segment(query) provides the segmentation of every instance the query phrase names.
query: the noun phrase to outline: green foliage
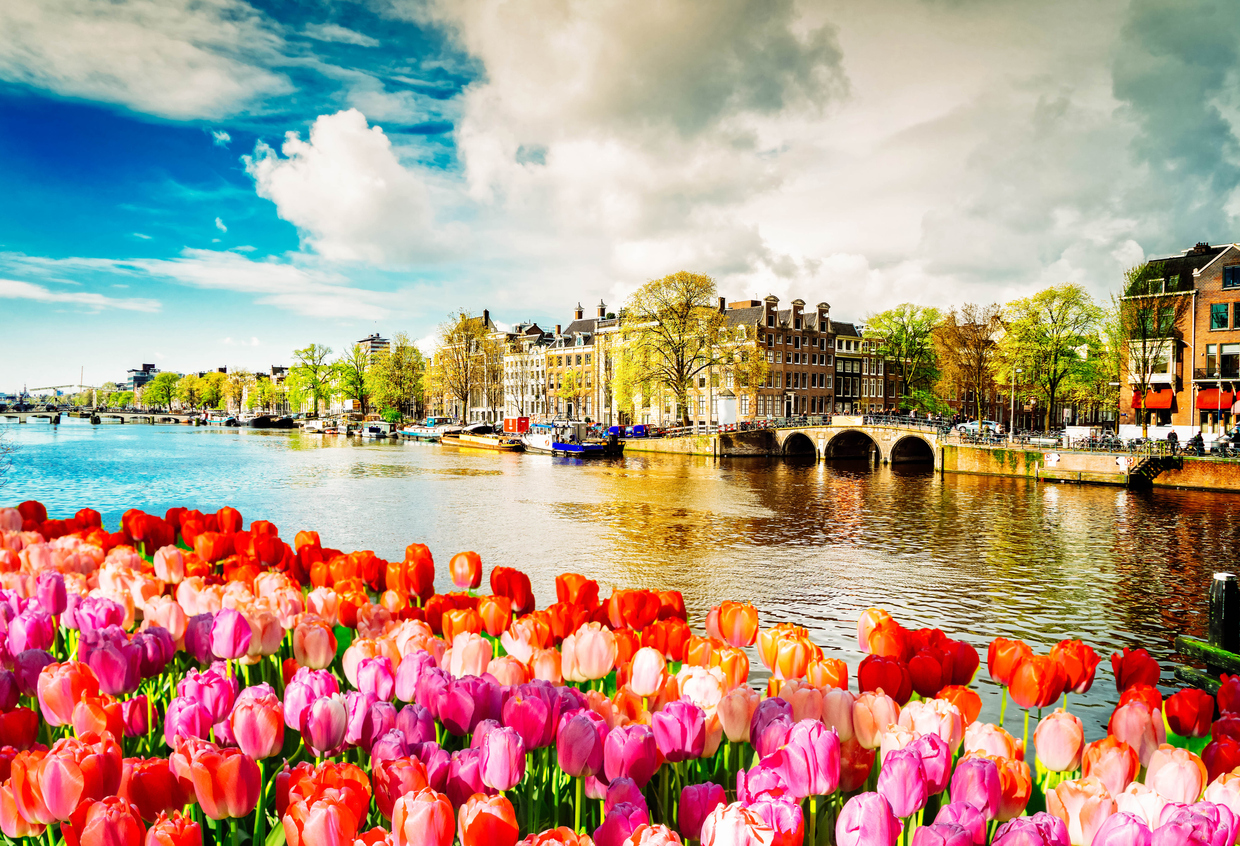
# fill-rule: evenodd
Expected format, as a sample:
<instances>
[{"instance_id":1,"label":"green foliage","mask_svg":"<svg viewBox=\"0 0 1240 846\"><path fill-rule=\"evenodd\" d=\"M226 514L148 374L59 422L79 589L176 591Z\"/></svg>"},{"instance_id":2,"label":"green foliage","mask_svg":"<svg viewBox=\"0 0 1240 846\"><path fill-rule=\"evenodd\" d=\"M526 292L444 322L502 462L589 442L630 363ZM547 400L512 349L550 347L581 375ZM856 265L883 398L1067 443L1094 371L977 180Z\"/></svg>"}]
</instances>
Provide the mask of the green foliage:
<instances>
[{"instance_id":1,"label":"green foliage","mask_svg":"<svg viewBox=\"0 0 1240 846\"><path fill-rule=\"evenodd\" d=\"M372 364L368 375L370 395L378 406L395 410L400 414L416 417L424 397L424 378L426 371L426 359L405 333L401 332L395 336L388 350L381 352Z\"/></svg>"},{"instance_id":2,"label":"green foliage","mask_svg":"<svg viewBox=\"0 0 1240 846\"><path fill-rule=\"evenodd\" d=\"M142 401L145 406L157 408L169 408L174 397L175 388L179 378L178 374L167 372L158 374L142 388Z\"/></svg>"},{"instance_id":3,"label":"green foliage","mask_svg":"<svg viewBox=\"0 0 1240 846\"><path fill-rule=\"evenodd\" d=\"M369 395L369 377L371 366L370 355L361 344L354 344L352 348L338 359L333 366L336 388L344 398L355 400L363 414L367 414Z\"/></svg>"},{"instance_id":4,"label":"green foliage","mask_svg":"<svg viewBox=\"0 0 1240 846\"><path fill-rule=\"evenodd\" d=\"M305 348L294 350L295 364L290 368L289 377L298 387L297 395L299 400L295 406L300 407L301 401L308 398L312 401L314 414L318 414L320 400L329 401L332 394L332 388L335 372L332 364L327 361L333 350L323 344L312 343Z\"/></svg>"},{"instance_id":5,"label":"green foliage","mask_svg":"<svg viewBox=\"0 0 1240 846\"><path fill-rule=\"evenodd\" d=\"M402 418L401 412L396 409L390 407L386 407L381 411L379 416L385 421L392 424L396 424L400 422Z\"/></svg>"},{"instance_id":6,"label":"green foliage","mask_svg":"<svg viewBox=\"0 0 1240 846\"><path fill-rule=\"evenodd\" d=\"M908 398L931 387L938 371L938 362L933 337L934 331L942 316L938 309L905 303L873 315L867 319L866 336L878 339L880 352L899 367L904 386L903 392Z\"/></svg>"}]
</instances>

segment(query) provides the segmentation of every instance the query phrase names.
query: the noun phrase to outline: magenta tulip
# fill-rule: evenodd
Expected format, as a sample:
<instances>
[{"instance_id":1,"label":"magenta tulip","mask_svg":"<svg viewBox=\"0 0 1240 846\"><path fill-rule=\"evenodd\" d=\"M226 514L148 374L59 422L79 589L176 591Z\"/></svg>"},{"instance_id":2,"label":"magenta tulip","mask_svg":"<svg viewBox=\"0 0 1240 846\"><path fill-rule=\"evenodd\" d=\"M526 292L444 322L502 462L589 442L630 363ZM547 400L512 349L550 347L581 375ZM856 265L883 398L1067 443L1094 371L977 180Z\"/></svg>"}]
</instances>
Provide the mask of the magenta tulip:
<instances>
[{"instance_id":1,"label":"magenta tulip","mask_svg":"<svg viewBox=\"0 0 1240 846\"><path fill-rule=\"evenodd\" d=\"M339 685L334 675L327 670L312 670L303 667L298 670L285 688L284 701L284 716L286 727L300 732L302 720L311 703L320 698L339 693Z\"/></svg>"},{"instance_id":2,"label":"magenta tulip","mask_svg":"<svg viewBox=\"0 0 1240 846\"><path fill-rule=\"evenodd\" d=\"M444 792L457 810L476 793L493 794L493 790L482 781L479 750L465 749L453 753L448 765L446 786Z\"/></svg>"},{"instance_id":3,"label":"magenta tulip","mask_svg":"<svg viewBox=\"0 0 1240 846\"><path fill-rule=\"evenodd\" d=\"M840 774L840 744L837 734L817 720L803 720L793 725L787 735L784 745L762 761L764 765L779 772L787 786L789 794L799 802L810 796L827 795L834 792L838 786ZM780 721L776 720L768 724L768 729Z\"/></svg>"},{"instance_id":4,"label":"magenta tulip","mask_svg":"<svg viewBox=\"0 0 1240 846\"><path fill-rule=\"evenodd\" d=\"M351 690L345 697L346 723L344 743L350 746L358 747L369 753L375 741L394 728L397 715L394 705L385 701L378 701L371 695Z\"/></svg>"},{"instance_id":5,"label":"magenta tulip","mask_svg":"<svg viewBox=\"0 0 1240 846\"><path fill-rule=\"evenodd\" d=\"M307 746L315 755L320 757L333 755L343 746L348 723L348 714L344 698L338 693L315 699L302 715L299 729Z\"/></svg>"},{"instance_id":6,"label":"magenta tulip","mask_svg":"<svg viewBox=\"0 0 1240 846\"><path fill-rule=\"evenodd\" d=\"M612 729L604 740L604 772L609 782L618 778L632 779L640 789L644 789L657 769L659 763L657 746L654 731L650 726L637 723Z\"/></svg>"},{"instance_id":7,"label":"magenta tulip","mask_svg":"<svg viewBox=\"0 0 1240 846\"><path fill-rule=\"evenodd\" d=\"M991 760L984 758L965 758L959 762L952 777L950 791L953 803L963 802L977 808L989 820L993 820L997 816L1002 797L1000 777L997 765Z\"/></svg>"},{"instance_id":8,"label":"magenta tulip","mask_svg":"<svg viewBox=\"0 0 1240 846\"><path fill-rule=\"evenodd\" d=\"M1152 846L1152 832L1143 819L1122 811L1109 816L1095 833L1092 843L1098 846Z\"/></svg>"},{"instance_id":9,"label":"magenta tulip","mask_svg":"<svg viewBox=\"0 0 1240 846\"><path fill-rule=\"evenodd\" d=\"M928 799L928 787L926 775L920 756L916 751L907 748L892 751L884 758L878 777L877 787L878 793L888 800L893 813L900 818L908 817L924 807Z\"/></svg>"},{"instance_id":10,"label":"magenta tulip","mask_svg":"<svg viewBox=\"0 0 1240 846\"><path fill-rule=\"evenodd\" d=\"M13 658L13 670L20 693L25 696L36 696L38 679L43 668L50 664L56 663L55 657L45 650L32 650L24 651Z\"/></svg>"},{"instance_id":11,"label":"magenta tulip","mask_svg":"<svg viewBox=\"0 0 1240 846\"><path fill-rule=\"evenodd\" d=\"M201 664L209 664L217 657L212 650L212 632L215 616L209 612L189 617L186 623L186 628L183 640L186 652L193 656Z\"/></svg>"},{"instance_id":12,"label":"magenta tulip","mask_svg":"<svg viewBox=\"0 0 1240 846\"><path fill-rule=\"evenodd\" d=\"M190 670L177 685L177 696L191 699L203 705L211 715L213 723L226 719L231 712L238 691L234 682L224 673L212 667L204 671Z\"/></svg>"},{"instance_id":13,"label":"magenta tulip","mask_svg":"<svg viewBox=\"0 0 1240 846\"><path fill-rule=\"evenodd\" d=\"M986 843L987 835L988 821L982 812L973 806L962 802L953 802L940 809L934 821L936 824L949 823L961 826L969 832L974 846L981 846Z\"/></svg>"},{"instance_id":14,"label":"magenta tulip","mask_svg":"<svg viewBox=\"0 0 1240 846\"><path fill-rule=\"evenodd\" d=\"M394 695L400 702L415 702L418 683L423 672L437 666L434 657L429 653L423 650L418 650L402 659L394 675Z\"/></svg>"},{"instance_id":15,"label":"magenta tulip","mask_svg":"<svg viewBox=\"0 0 1240 846\"><path fill-rule=\"evenodd\" d=\"M776 842L787 843L797 843L803 841L804 821L801 806L788 796L774 798L764 798L752 803L747 806L764 824L776 833Z\"/></svg>"},{"instance_id":16,"label":"magenta tulip","mask_svg":"<svg viewBox=\"0 0 1240 846\"><path fill-rule=\"evenodd\" d=\"M398 711L396 717L396 728L403 733L405 741L410 744L418 744L430 741L434 741L436 736L434 719L429 710L414 703L405 706Z\"/></svg>"},{"instance_id":17,"label":"magenta tulip","mask_svg":"<svg viewBox=\"0 0 1240 846\"><path fill-rule=\"evenodd\" d=\"M702 825L707 815L716 808L726 804L725 790L719 785L708 782L707 783L687 785L681 791L678 809L678 828L682 837L693 840L700 839Z\"/></svg>"},{"instance_id":18,"label":"magenta tulip","mask_svg":"<svg viewBox=\"0 0 1240 846\"><path fill-rule=\"evenodd\" d=\"M911 846L974 846L974 842L970 831L962 826L954 823L935 823L928 826L917 827L912 837Z\"/></svg>"},{"instance_id":19,"label":"magenta tulip","mask_svg":"<svg viewBox=\"0 0 1240 846\"><path fill-rule=\"evenodd\" d=\"M214 722L209 711L200 703L191 699L178 696L169 703L165 717L164 734L166 745L175 750L182 740L193 738L208 739Z\"/></svg>"},{"instance_id":20,"label":"magenta tulip","mask_svg":"<svg viewBox=\"0 0 1240 846\"><path fill-rule=\"evenodd\" d=\"M525 757L526 751L521 737L514 729L499 727L487 732L480 748L481 781L488 786L499 791L506 791L517 785L523 778L525 771Z\"/></svg>"},{"instance_id":21,"label":"magenta tulip","mask_svg":"<svg viewBox=\"0 0 1240 846\"><path fill-rule=\"evenodd\" d=\"M36 581L36 595L43 611L54 616L62 614L67 609L68 599L64 578L62 574L54 571L44 571L39 574Z\"/></svg>"},{"instance_id":22,"label":"magenta tulip","mask_svg":"<svg viewBox=\"0 0 1240 846\"><path fill-rule=\"evenodd\" d=\"M152 626L134 634L131 642L142 650L140 672L142 679L149 679L161 674L169 661L175 656L177 646L167 629L160 626Z\"/></svg>"},{"instance_id":23,"label":"magenta tulip","mask_svg":"<svg viewBox=\"0 0 1240 846\"><path fill-rule=\"evenodd\" d=\"M767 766L762 762L748 770L741 769L737 774L736 798L741 803L747 805L764 798L778 798L790 792L788 786L780 772Z\"/></svg>"},{"instance_id":24,"label":"magenta tulip","mask_svg":"<svg viewBox=\"0 0 1240 846\"><path fill-rule=\"evenodd\" d=\"M626 803L647 809L645 798L637 784L631 778L619 777L610 780L606 787L604 798L604 814L610 812L615 806Z\"/></svg>"},{"instance_id":25,"label":"magenta tulip","mask_svg":"<svg viewBox=\"0 0 1240 846\"><path fill-rule=\"evenodd\" d=\"M51 615L42 611L26 610L8 623L7 643L9 654L15 655L28 649L49 649L54 642L55 628Z\"/></svg>"},{"instance_id":26,"label":"magenta tulip","mask_svg":"<svg viewBox=\"0 0 1240 846\"><path fill-rule=\"evenodd\" d=\"M926 776L929 795L941 794L947 787L950 781L952 770L952 754L949 744L937 734L927 734L918 738L908 745L906 749L917 753L921 760Z\"/></svg>"},{"instance_id":27,"label":"magenta tulip","mask_svg":"<svg viewBox=\"0 0 1240 846\"><path fill-rule=\"evenodd\" d=\"M230 725L237 744L245 754L257 760L262 760L276 754L283 747L285 723L283 705L273 693L250 694L251 688L247 688L238 699L230 716Z\"/></svg>"},{"instance_id":28,"label":"magenta tulip","mask_svg":"<svg viewBox=\"0 0 1240 846\"><path fill-rule=\"evenodd\" d=\"M894 846L902 831L901 823L893 813L888 801L877 793L862 793L850 798L841 811L837 819L835 832L837 846Z\"/></svg>"},{"instance_id":29,"label":"magenta tulip","mask_svg":"<svg viewBox=\"0 0 1240 846\"><path fill-rule=\"evenodd\" d=\"M639 827L649 823L649 816L645 807L621 803L606 813L602 824L594 832L593 839L595 846L623 846L633 832Z\"/></svg>"},{"instance_id":30,"label":"magenta tulip","mask_svg":"<svg viewBox=\"0 0 1240 846\"><path fill-rule=\"evenodd\" d=\"M248 620L239 612L230 608L224 608L216 613L210 630L211 650L217 657L228 660L236 659L246 655L249 649L253 634Z\"/></svg>"},{"instance_id":31,"label":"magenta tulip","mask_svg":"<svg viewBox=\"0 0 1240 846\"><path fill-rule=\"evenodd\" d=\"M392 701L395 693L395 677L390 660L385 655L363 659L356 668L357 688L361 692L370 694L380 701Z\"/></svg>"},{"instance_id":32,"label":"magenta tulip","mask_svg":"<svg viewBox=\"0 0 1240 846\"><path fill-rule=\"evenodd\" d=\"M557 761L562 771L571 776L578 777L597 774L603 765L604 751L604 739L608 728L600 716L591 711L585 710L561 718L556 740Z\"/></svg>"},{"instance_id":33,"label":"magenta tulip","mask_svg":"<svg viewBox=\"0 0 1240 846\"><path fill-rule=\"evenodd\" d=\"M1031 816L1015 818L998 826L991 846L1024 846L1029 843L1038 846L1071 846L1068 827L1062 820L1046 812L1037 812Z\"/></svg>"},{"instance_id":34,"label":"magenta tulip","mask_svg":"<svg viewBox=\"0 0 1240 846\"><path fill-rule=\"evenodd\" d=\"M118 695L135 691L141 680L141 665L143 654L141 647L123 639L120 643L112 639L105 639L89 648L86 661L99 681L101 691L110 695ZM99 632L97 631L82 635L83 644Z\"/></svg>"},{"instance_id":35,"label":"magenta tulip","mask_svg":"<svg viewBox=\"0 0 1240 846\"><path fill-rule=\"evenodd\" d=\"M122 718L125 726L124 731L124 737L138 737L147 734L150 726L152 711L146 695L143 694L120 702Z\"/></svg>"},{"instance_id":36,"label":"magenta tulip","mask_svg":"<svg viewBox=\"0 0 1240 846\"><path fill-rule=\"evenodd\" d=\"M677 700L667 704L664 708L652 715L652 725L657 747L668 762L675 763L688 759L701 757L705 747L706 734L704 709L686 700Z\"/></svg>"}]
</instances>

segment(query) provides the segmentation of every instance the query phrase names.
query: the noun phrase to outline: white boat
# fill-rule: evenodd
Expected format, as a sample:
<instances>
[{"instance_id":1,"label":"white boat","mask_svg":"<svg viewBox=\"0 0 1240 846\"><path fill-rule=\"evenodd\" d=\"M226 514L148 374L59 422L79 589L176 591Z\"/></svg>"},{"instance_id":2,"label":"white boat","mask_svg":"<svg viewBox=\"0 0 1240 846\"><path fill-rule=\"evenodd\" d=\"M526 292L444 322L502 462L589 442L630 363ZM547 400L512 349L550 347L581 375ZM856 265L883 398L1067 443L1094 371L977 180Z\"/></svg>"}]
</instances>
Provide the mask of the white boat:
<instances>
[{"instance_id":1,"label":"white boat","mask_svg":"<svg viewBox=\"0 0 1240 846\"><path fill-rule=\"evenodd\" d=\"M463 428L450 418L444 417L429 417L421 424L412 425L398 429L398 434L407 438L424 441L438 441L446 434L459 434Z\"/></svg>"},{"instance_id":2,"label":"white boat","mask_svg":"<svg viewBox=\"0 0 1240 846\"><path fill-rule=\"evenodd\" d=\"M362 437L366 438L385 439L395 437L395 425L389 422L381 420L370 420L361 424L358 434Z\"/></svg>"},{"instance_id":3,"label":"white boat","mask_svg":"<svg viewBox=\"0 0 1240 846\"><path fill-rule=\"evenodd\" d=\"M582 458L589 457L620 456L625 444L614 437L604 441L588 438L589 425L580 421L556 421L551 423L534 423L521 439L527 450Z\"/></svg>"}]
</instances>

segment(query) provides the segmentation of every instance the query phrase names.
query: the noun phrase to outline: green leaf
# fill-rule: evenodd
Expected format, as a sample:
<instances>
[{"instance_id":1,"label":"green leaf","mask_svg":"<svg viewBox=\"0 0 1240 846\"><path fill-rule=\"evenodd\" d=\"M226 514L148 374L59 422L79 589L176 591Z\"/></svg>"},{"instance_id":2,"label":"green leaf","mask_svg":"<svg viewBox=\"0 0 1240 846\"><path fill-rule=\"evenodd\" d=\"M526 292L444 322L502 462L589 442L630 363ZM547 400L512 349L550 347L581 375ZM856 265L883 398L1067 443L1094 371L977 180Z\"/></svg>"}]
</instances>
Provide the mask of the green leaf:
<instances>
[{"instance_id":1,"label":"green leaf","mask_svg":"<svg viewBox=\"0 0 1240 846\"><path fill-rule=\"evenodd\" d=\"M265 846L283 846L286 842L284 830L282 823L274 826L265 838Z\"/></svg>"}]
</instances>

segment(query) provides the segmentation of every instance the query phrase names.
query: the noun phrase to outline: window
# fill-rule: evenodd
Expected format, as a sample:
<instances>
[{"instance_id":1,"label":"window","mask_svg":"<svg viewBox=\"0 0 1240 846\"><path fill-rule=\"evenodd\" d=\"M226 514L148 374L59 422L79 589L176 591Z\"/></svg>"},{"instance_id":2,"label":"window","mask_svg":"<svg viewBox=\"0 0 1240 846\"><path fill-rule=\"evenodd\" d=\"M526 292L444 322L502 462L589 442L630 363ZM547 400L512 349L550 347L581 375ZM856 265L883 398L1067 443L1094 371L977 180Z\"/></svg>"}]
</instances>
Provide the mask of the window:
<instances>
[{"instance_id":1,"label":"window","mask_svg":"<svg viewBox=\"0 0 1240 846\"><path fill-rule=\"evenodd\" d=\"M881 359L877 363L878 370L877 368L877 375L883 375L883 363Z\"/></svg>"},{"instance_id":2,"label":"window","mask_svg":"<svg viewBox=\"0 0 1240 846\"><path fill-rule=\"evenodd\" d=\"M769 363L773 363L774 359L774 355L772 352L768 351L766 355L767 361Z\"/></svg>"},{"instance_id":3,"label":"window","mask_svg":"<svg viewBox=\"0 0 1240 846\"><path fill-rule=\"evenodd\" d=\"M794 325L796 329L800 330L802 327L802 319L798 317L795 320Z\"/></svg>"},{"instance_id":4,"label":"window","mask_svg":"<svg viewBox=\"0 0 1240 846\"><path fill-rule=\"evenodd\" d=\"M1222 344L1220 347L1220 367L1221 375L1225 378L1233 378L1240 375L1240 344L1234 343L1232 344Z\"/></svg>"},{"instance_id":5,"label":"window","mask_svg":"<svg viewBox=\"0 0 1240 846\"><path fill-rule=\"evenodd\" d=\"M870 361L868 358L864 360L863 368L863 372L868 375L870 371Z\"/></svg>"},{"instance_id":6,"label":"window","mask_svg":"<svg viewBox=\"0 0 1240 846\"><path fill-rule=\"evenodd\" d=\"M1223 289L1231 289L1240 288L1240 266L1224 267L1223 270L1222 285Z\"/></svg>"},{"instance_id":7,"label":"window","mask_svg":"<svg viewBox=\"0 0 1240 846\"><path fill-rule=\"evenodd\" d=\"M1213 303L1210 308L1210 330L1228 329L1227 323L1228 317L1228 303Z\"/></svg>"},{"instance_id":8,"label":"window","mask_svg":"<svg viewBox=\"0 0 1240 846\"><path fill-rule=\"evenodd\" d=\"M827 383L826 385L827 389L831 389L833 380L832 374L827 374Z\"/></svg>"},{"instance_id":9,"label":"window","mask_svg":"<svg viewBox=\"0 0 1240 846\"><path fill-rule=\"evenodd\" d=\"M585 362L586 366L591 364L591 355L586 353L585 358Z\"/></svg>"},{"instance_id":10,"label":"window","mask_svg":"<svg viewBox=\"0 0 1240 846\"><path fill-rule=\"evenodd\" d=\"M775 324L774 319L774 315L768 313L767 318L767 327L774 327Z\"/></svg>"},{"instance_id":11,"label":"window","mask_svg":"<svg viewBox=\"0 0 1240 846\"><path fill-rule=\"evenodd\" d=\"M1233 328L1240 328L1240 301L1233 303L1233 320L1232 324Z\"/></svg>"},{"instance_id":12,"label":"window","mask_svg":"<svg viewBox=\"0 0 1240 846\"><path fill-rule=\"evenodd\" d=\"M775 378L775 388L780 389L783 387L782 380L782 372L777 372L774 374Z\"/></svg>"},{"instance_id":13,"label":"window","mask_svg":"<svg viewBox=\"0 0 1240 846\"><path fill-rule=\"evenodd\" d=\"M782 353L780 352L776 352L775 355L775 363L782 363Z\"/></svg>"},{"instance_id":14,"label":"window","mask_svg":"<svg viewBox=\"0 0 1240 846\"><path fill-rule=\"evenodd\" d=\"M801 337L797 335L794 339L794 349L801 349Z\"/></svg>"}]
</instances>

